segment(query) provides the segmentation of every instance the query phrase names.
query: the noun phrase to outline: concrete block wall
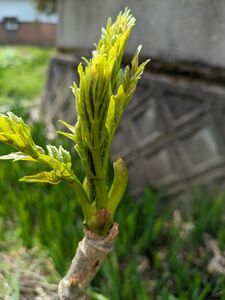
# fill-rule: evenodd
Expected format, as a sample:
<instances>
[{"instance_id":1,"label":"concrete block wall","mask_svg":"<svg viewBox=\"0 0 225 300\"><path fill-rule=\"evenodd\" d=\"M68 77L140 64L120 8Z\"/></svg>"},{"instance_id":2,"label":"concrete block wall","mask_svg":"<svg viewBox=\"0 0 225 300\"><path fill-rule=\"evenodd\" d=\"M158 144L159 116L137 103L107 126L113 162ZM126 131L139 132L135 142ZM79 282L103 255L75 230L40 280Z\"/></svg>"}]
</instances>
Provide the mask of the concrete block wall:
<instances>
[{"instance_id":1,"label":"concrete block wall","mask_svg":"<svg viewBox=\"0 0 225 300\"><path fill-rule=\"evenodd\" d=\"M155 187L161 190L164 194L173 196L192 191L192 187L200 183L210 184L217 181L225 180L225 88L215 84L207 84L203 81L189 80L182 78L172 78L168 76L146 74L138 87L139 91L126 113L113 143L113 156L123 156L128 164L131 176L130 180L132 189L135 194L141 193L146 185L150 183Z\"/></svg>"}]
</instances>

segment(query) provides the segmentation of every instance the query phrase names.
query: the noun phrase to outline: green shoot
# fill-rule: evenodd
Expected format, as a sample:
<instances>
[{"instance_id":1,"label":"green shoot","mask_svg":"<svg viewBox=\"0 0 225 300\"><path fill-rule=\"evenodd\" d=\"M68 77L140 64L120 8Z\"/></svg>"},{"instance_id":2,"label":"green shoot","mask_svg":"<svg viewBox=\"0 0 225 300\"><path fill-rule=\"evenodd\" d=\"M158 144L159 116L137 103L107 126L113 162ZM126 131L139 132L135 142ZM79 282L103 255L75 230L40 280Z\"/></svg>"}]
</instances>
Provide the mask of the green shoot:
<instances>
[{"instance_id":1,"label":"green shoot","mask_svg":"<svg viewBox=\"0 0 225 300\"><path fill-rule=\"evenodd\" d=\"M73 126L61 121L70 132L57 132L74 141L76 151L82 163L85 173L85 178L83 182L76 176L72 167L70 153L61 147L47 145L47 151L35 144L32 138L30 128L19 118L10 112L6 115L0 115L0 141L4 142L17 149L17 152L2 156L1 159L25 160L44 163L50 170L44 171L38 174L23 177L20 181L31 182L44 182L57 185L61 180L67 181L76 192L79 198L84 217L84 222L87 227L98 234L105 235L113 223L114 215L126 189L128 178L125 162L120 158L114 163L114 177L111 187L107 187L108 177L108 163L111 144L122 115L126 107L129 103L135 91L138 82L148 61L139 65L139 53L142 47L138 47L130 66L121 67L124 50L132 29L135 24L135 18L131 15L129 10L125 8L125 12L120 12L114 24L109 18L106 28L102 30L101 38L94 51L91 59L84 58L84 62L78 65L79 84L73 83L72 89L76 99L77 123Z\"/></svg>"}]
</instances>

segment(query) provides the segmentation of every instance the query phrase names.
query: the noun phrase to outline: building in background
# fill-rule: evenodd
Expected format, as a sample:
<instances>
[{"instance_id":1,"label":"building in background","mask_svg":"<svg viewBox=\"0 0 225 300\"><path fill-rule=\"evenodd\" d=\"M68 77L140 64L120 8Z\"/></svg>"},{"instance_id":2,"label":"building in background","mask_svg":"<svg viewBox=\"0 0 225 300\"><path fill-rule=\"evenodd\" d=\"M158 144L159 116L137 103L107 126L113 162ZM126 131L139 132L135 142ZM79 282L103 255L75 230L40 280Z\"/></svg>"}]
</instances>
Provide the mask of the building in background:
<instances>
[{"instance_id":1,"label":"building in background","mask_svg":"<svg viewBox=\"0 0 225 300\"><path fill-rule=\"evenodd\" d=\"M42 13L37 10L34 3L30 0L0 0L0 44L19 44L42 45L54 45L56 38L56 33L57 15L47 15Z\"/></svg>"}]
</instances>

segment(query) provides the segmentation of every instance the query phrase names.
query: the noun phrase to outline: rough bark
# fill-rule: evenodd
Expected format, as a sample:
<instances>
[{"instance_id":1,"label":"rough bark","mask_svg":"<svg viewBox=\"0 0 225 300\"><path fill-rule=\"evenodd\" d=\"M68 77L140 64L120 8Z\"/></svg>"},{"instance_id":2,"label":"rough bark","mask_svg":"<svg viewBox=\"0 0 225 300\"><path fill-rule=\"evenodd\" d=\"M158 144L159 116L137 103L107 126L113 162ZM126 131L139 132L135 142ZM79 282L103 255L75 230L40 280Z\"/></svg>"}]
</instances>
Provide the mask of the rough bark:
<instances>
[{"instance_id":1,"label":"rough bark","mask_svg":"<svg viewBox=\"0 0 225 300\"><path fill-rule=\"evenodd\" d=\"M112 251L114 243L118 234L118 224L115 223L109 232L107 236L100 236L86 228L84 230L85 235L83 239L79 244L75 255L73 259L70 267L68 272L64 278L60 282L58 288L58 296L60 300L84 300L88 299L85 292L89 284L96 274L100 268L104 261L107 255Z\"/></svg>"}]
</instances>

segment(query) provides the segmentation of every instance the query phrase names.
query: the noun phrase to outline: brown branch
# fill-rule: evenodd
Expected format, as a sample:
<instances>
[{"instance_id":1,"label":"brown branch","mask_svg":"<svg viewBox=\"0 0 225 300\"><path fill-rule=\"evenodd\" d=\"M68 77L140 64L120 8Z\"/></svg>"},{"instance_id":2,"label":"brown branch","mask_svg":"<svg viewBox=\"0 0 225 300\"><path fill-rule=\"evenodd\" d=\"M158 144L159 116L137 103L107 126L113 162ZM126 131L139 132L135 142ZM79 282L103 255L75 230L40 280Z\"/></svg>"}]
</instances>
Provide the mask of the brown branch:
<instances>
[{"instance_id":1,"label":"brown branch","mask_svg":"<svg viewBox=\"0 0 225 300\"><path fill-rule=\"evenodd\" d=\"M84 230L85 235L83 239L79 244L75 255L73 259L70 267L68 272L64 278L60 282L58 288L58 296L60 300L83 300L87 299L85 291L103 263L107 255L112 251L114 243L118 234L118 224L114 223L114 224L107 236L100 236L86 228Z\"/></svg>"}]
</instances>

